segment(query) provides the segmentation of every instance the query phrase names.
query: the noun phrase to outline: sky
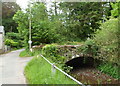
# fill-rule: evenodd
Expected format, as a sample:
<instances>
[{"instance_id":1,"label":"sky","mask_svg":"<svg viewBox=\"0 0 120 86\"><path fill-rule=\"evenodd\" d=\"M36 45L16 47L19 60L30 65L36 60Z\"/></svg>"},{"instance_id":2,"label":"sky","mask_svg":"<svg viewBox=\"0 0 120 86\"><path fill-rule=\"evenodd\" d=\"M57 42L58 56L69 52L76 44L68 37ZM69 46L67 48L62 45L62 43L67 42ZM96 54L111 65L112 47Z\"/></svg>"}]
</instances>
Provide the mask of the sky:
<instances>
[{"instance_id":1,"label":"sky","mask_svg":"<svg viewBox=\"0 0 120 86\"><path fill-rule=\"evenodd\" d=\"M20 5L21 8L24 10L26 8L27 8L28 3L30 0L16 0L16 3ZM51 3L50 3L52 0L46 0L47 1L47 7L49 9L49 7L51 6ZM34 1L37 1L37 0ZM53 1L54 1L54 0Z\"/></svg>"},{"instance_id":2,"label":"sky","mask_svg":"<svg viewBox=\"0 0 120 86\"><path fill-rule=\"evenodd\" d=\"M27 5L29 0L17 0L17 2L16 0L17 4L19 4L22 9L28 8L27 7Z\"/></svg>"}]
</instances>

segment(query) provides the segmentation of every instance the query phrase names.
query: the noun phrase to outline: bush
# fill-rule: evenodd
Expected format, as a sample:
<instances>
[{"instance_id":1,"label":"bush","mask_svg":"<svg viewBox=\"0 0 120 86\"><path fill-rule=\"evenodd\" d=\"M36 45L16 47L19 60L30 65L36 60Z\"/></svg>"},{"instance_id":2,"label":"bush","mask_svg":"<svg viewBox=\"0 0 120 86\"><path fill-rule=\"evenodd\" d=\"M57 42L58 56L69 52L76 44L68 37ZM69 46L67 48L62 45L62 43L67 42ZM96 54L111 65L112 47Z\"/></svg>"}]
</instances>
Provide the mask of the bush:
<instances>
[{"instance_id":1,"label":"bush","mask_svg":"<svg viewBox=\"0 0 120 86\"><path fill-rule=\"evenodd\" d=\"M84 55L88 54L93 56L94 58L96 56L98 51L98 47L94 41L95 40L89 39L87 39L82 46L78 47L77 50L79 52L83 53Z\"/></svg>"},{"instance_id":2,"label":"bush","mask_svg":"<svg viewBox=\"0 0 120 86\"><path fill-rule=\"evenodd\" d=\"M51 44L52 45L47 45L43 47L42 52L43 55L49 58L54 62L59 63L63 63L65 59L65 57L64 57L60 55L59 56L57 45Z\"/></svg>"},{"instance_id":3,"label":"bush","mask_svg":"<svg viewBox=\"0 0 120 86\"><path fill-rule=\"evenodd\" d=\"M8 46L14 47L19 45L19 43L14 41L15 40L10 39L6 39L5 41L5 45L10 45Z\"/></svg>"},{"instance_id":4,"label":"bush","mask_svg":"<svg viewBox=\"0 0 120 86\"><path fill-rule=\"evenodd\" d=\"M19 33L9 32L8 33L7 31L6 36L5 44L12 47L13 48L19 48L23 47L22 37L21 37Z\"/></svg>"},{"instance_id":5,"label":"bush","mask_svg":"<svg viewBox=\"0 0 120 86\"><path fill-rule=\"evenodd\" d=\"M53 44L49 45L47 45L43 47L42 51L44 55L51 56L52 56L56 57L57 55L57 46Z\"/></svg>"},{"instance_id":6,"label":"bush","mask_svg":"<svg viewBox=\"0 0 120 86\"><path fill-rule=\"evenodd\" d=\"M100 28L102 29L100 30L98 30L95 35L94 40L96 44L100 47L99 52L100 52L97 58L102 59L104 62L104 60L106 61L113 62L119 64L118 55L118 36L119 38L118 29L118 19L109 19L111 20L107 20L106 22L102 24Z\"/></svg>"}]
</instances>

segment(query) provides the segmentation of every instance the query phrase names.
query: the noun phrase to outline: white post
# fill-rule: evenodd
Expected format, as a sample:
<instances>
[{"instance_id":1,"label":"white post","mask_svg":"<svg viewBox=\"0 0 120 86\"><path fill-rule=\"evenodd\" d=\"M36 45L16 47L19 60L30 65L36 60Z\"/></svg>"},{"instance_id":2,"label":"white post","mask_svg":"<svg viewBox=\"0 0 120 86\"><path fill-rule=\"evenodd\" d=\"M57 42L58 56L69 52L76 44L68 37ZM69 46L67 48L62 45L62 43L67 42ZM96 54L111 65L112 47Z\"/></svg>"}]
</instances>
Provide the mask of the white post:
<instances>
[{"instance_id":1,"label":"white post","mask_svg":"<svg viewBox=\"0 0 120 86\"><path fill-rule=\"evenodd\" d=\"M51 68L52 76L54 76L56 72L55 65L54 63Z\"/></svg>"},{"instance_id":2,"label":"white post","mask_svg":"<svg viewBox=\"0 0 120 86\"><path fill-rule=\"evenodd\" d=\"M32 53L32 47L31 43L32 45L31 36L31 5L30 3L29 10L30 8L29 20L29 43L28 41L29 45L29 49Z\"/></svg>"}]
</instances>

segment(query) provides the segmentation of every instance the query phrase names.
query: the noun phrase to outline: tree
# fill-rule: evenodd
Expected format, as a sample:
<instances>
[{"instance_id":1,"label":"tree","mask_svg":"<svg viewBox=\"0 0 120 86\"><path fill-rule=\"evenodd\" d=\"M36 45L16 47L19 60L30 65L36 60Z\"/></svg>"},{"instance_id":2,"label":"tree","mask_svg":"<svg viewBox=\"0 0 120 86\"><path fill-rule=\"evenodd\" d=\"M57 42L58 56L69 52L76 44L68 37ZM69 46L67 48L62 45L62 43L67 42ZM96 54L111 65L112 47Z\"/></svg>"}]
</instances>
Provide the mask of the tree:
<instances>
[{"instance_id":1,"label":"tree","mask_svg":"<svg viewBox=\"0 0 120 86\"><path fill-rule=\"evenodd\" d=\"M84 40L88 37L91 37L91 33L92 35L98 28L99 30L100 23L99 25L99 21L102 21L103 19L103 15L107 15L106 11L104 11L110 7L104 6L103 5L107 3L90 2L81 2L83 3L79 2L62 2L64 3L60 3L60 7L62 11L62 12L65 16L67 18L64 18L64 22L65 20L64 24L66 25L66 28L70 37L74 38L78 38Z\"/></svg>"},{"instance_id":2,"label":"tree","mask_svg":"<svg viewBox=\"0 0 120 86\"><path fill-rule=\"evenodd\" d=\"M99 52L98 55L99 53L98 57L99 59L111 62L116 63L120 65L119 62L119 55L118 57L119 53L119 47L118 49L119 44L119 40L118 38L119 36L118 25L119 27L118 22L119 20L117 18L113 18L113 19L108 20L100 26L101 30L98 30L95 35L93 39L94 39L95 43L99 46L100 46Z\"/></svg>"},{"instance_id":3,"label":"tree","mask_svg":"<svg viewBox=\"0 0 120 86\"><path fill-rule=\"evenodd\" d=\"M32 28L31 26L32 30L32 41L33 41L32 45L40 45L42 43L52 43L57 41L58 39L58 33L57 35L53 24L53 22L52 24L50 19L49 19L46 7L44 3L36 2L38 3L35 3L31 4L31 7L26 9L26 12L20 11L19 11L15 14L13 18L16 22L17 24L18 22L18 28L17 28L19 32L21 35L22 36L24 37L24 42L25 46L29 47L28 46L28 41L29 30L28 28L29 24L28 20L29 22L29 16L32 21L32 26L31 24ZM30 10L31 8L31 12L30 14Z\"/></svg>"},{"instance_id":4,"label":"tree","mask_svg":"<svg viewBox=\"0 0 120 86\"><path fill-rule=\"evenodd\" d=\"M18 5L14 2L3 2L2 5L2 24L5 28L5 32L18 32L16 28L17 28L17 24L14 22L12 18L17 11L22 9L18 6L20 5Z\"/></svg>"},{"instance_id":5,"label":"tree","mask_svg":"<svg viewBox=\"0 0 120 86\"><path fill-rule=\"evenodd\" d=\"M22 41L24 41L23 45L27 47L28 47L28 31L29 33L28 25L29 27L28 18L28 14L27 14L20 10L21 11L17 11L13 18L13 19L18 25L17 29L20 34L21 38L22 36L24 40Z\"/></svg>"},{"instance_id":6,"label":"tree","mask_svg":"<svg viewBox=\"0 0 120 86\"><path fill-rule=\"evenodd\" d=\"M23 40L21 36L18 34L20 33L8 32L6 34L5 44L9 46L11 46L11 48L19 48L23 47L22 43L23 45L23 41L21 40Z\"/></svg>"}]
</instances>

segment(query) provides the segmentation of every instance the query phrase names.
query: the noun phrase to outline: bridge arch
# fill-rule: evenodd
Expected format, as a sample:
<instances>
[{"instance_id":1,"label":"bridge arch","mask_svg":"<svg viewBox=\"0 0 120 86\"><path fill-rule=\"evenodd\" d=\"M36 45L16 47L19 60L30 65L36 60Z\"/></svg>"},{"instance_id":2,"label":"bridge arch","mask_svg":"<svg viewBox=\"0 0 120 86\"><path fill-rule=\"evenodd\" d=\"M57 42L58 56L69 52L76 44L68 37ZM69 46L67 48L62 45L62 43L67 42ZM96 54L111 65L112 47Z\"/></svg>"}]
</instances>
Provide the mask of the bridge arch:
<instances>
[{"instance_id":1,"label":"bridge arch","mask_svg":"<svg viewBox=\"0 0 120 86\"><path fill-rule=\"evenodd\" d=\"M101 62L99 60L92 58L94 57L89 57L79 56L81 57L77 57L70 60L65 63L67 66L70 66L74 68L79 68L77 67L81 68L94 67L95 67Z\"/></svg>"}]
</instances>

